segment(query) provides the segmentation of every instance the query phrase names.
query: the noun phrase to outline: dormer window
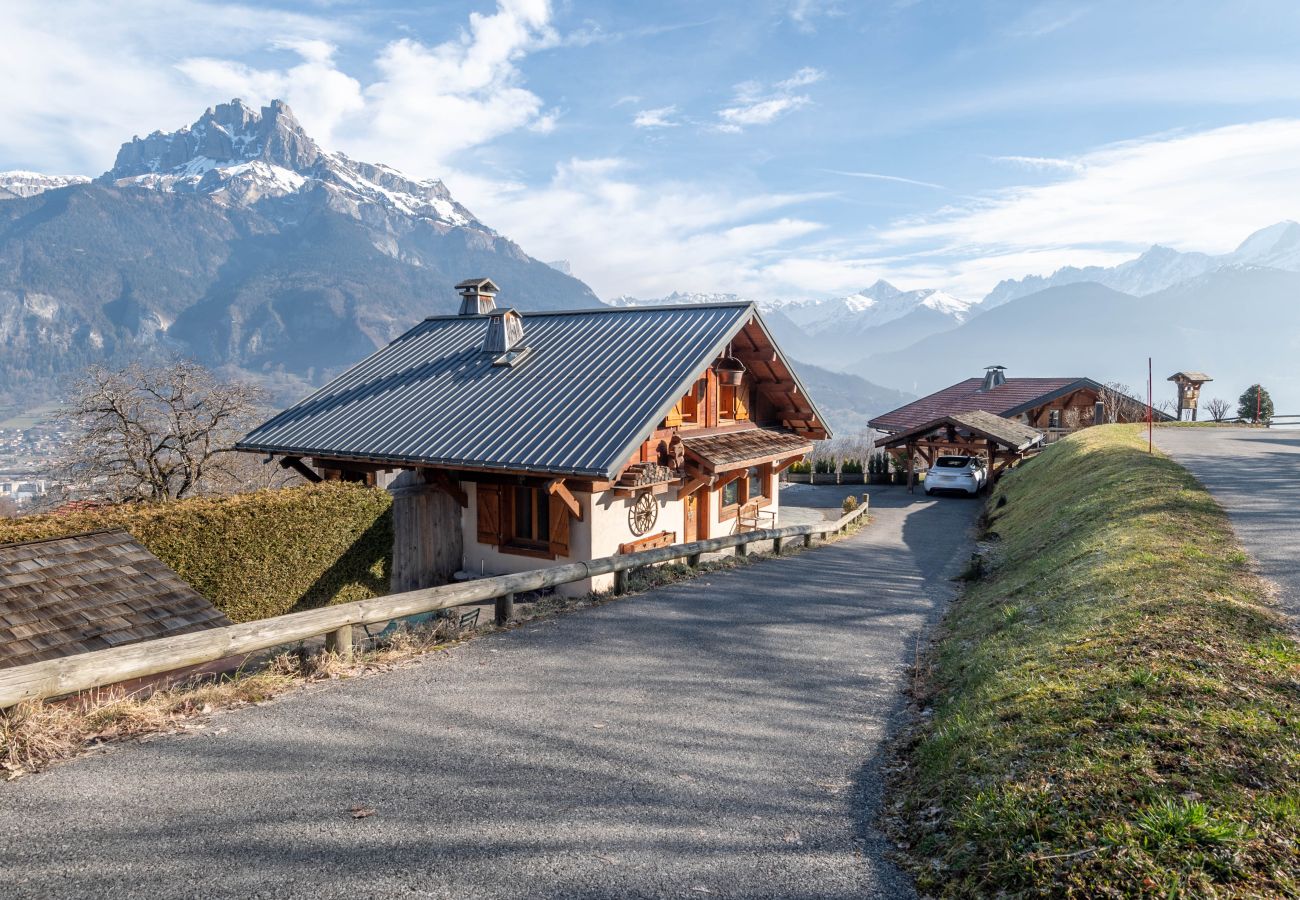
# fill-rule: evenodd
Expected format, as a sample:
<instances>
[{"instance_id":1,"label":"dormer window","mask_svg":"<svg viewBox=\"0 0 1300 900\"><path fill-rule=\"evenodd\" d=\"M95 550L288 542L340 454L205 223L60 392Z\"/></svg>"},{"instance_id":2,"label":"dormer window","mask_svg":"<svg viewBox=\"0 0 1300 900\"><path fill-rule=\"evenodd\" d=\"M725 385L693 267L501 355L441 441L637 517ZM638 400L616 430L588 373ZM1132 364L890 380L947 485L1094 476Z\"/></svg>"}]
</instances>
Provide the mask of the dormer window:
<instances>
[{"instance_id":1,"label":"dormer window","mask_svg":"<svg viewBox=\"0 0 1300 900\"><path fill-rule=\"evenodd\" d=\"M493 356L493 365L502 366L512 366L521 361L528 352L528 348L523 345L524 331L522 316L514 310L506 308L492 311L488 317L488 324L482 351Z\"/></svg>"}]
</instances>

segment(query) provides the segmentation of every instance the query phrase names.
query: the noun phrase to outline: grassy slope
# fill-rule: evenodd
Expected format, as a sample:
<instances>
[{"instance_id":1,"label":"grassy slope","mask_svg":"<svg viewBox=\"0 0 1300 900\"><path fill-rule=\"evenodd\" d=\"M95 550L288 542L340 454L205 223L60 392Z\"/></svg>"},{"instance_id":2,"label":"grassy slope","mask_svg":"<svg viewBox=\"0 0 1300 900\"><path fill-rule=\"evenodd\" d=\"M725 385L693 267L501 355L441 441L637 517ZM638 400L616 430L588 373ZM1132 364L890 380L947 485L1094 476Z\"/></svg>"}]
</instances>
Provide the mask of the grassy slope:
<instances>
[{"instance_id":1,"label":"grassy slope","mask_svg":"<svg viewBox=\"0 0 1300 900\"><path fill-rule=\"evenodd\" d=\"M897 812L924 890L954 896L1012 894L1072 896L1295 896L1300 889L1300 651L1270 603L1265 585L1253 575L1221 509L1184 469L1166 458L1147 456L1145 439L1133 427L1113 426L1082 431L1002 481L991 502L992 569L952 608L920 689L933 708L910 744Z\"/></svg>"}]
</instances>

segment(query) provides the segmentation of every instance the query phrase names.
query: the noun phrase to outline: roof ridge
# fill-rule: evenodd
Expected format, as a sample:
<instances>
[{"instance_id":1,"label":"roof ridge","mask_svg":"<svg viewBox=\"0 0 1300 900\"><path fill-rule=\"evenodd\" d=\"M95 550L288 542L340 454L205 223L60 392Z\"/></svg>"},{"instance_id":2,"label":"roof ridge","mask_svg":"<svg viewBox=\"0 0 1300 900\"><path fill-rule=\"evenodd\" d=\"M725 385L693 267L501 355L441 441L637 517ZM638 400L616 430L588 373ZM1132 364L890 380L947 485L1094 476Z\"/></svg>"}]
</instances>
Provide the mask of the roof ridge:
<instances>
[{"instance_id":1,"label":"roof ridge","mask_svg":"<svg viewBox=\"0 0 1300 900\"><path fill-rule=\"evenodd\" d=\"M685 310L740 308L755 306L754 301L732 301L728 302L671 304L619 307L609 306L555 310L538 310L526 311L515 307L511 307L516 312L525 317L580 315L599 313L622 313ZM478 316L466 316L455 314L444 314L425 317L424 321L435 321L471 318L487 318L486 314Z\"/></svg>"}]
</instances>

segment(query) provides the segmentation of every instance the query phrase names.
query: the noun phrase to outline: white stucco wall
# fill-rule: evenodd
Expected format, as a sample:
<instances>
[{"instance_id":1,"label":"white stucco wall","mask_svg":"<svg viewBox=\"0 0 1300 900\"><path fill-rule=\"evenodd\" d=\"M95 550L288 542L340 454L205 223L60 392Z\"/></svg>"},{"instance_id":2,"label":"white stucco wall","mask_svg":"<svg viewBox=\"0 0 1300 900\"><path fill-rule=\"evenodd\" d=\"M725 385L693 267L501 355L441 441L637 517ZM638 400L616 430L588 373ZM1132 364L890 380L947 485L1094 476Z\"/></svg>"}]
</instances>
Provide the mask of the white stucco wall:
<instances>
[{"instance_id":1,"label":"white stucco wall","mask_svg":"<svg viewBox=\"0 0 1300 900\"><path fill-rule=\"evenodd\" d=\"M596 494L573 492L583 512L582 520L570 519L570 555L553 560L505 552L492 545L480 543L477 538L477 507L475 482L461 482L469 501L462 517L464 548L463 570L472 574L499 575L616 555L620 545L638 539L631 531L628 514L634 500L609 491ZM675 532L677 542L684 541L684 506L674 489L654 496L658 505L657 521L642 537L654 536L664 531ZM591 591L604 591L613 588L614 578L612 573L558 587L557 592L565 596L581 596ZM723 521L718 520L719 496L716 492L709 496L709 515L708 536L715 537L734 533L738 521L734 518ZM771 505L763 508L779 514L779 482L773 477Z\"/></svg>"}]
</instances>

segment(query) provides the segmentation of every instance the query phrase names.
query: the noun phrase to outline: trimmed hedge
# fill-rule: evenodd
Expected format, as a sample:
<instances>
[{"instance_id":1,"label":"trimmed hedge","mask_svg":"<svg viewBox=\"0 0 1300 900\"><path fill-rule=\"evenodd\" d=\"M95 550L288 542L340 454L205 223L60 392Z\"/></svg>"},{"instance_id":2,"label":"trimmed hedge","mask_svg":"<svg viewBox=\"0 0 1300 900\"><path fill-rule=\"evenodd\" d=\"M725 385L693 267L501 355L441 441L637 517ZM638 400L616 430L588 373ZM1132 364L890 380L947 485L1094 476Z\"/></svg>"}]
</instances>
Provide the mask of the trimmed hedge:
<instances>
[{"instance_id":1,"label":"trimmed hedge","mask_svg":"<svg viewBox=\"0 0 1300 900\"><path fill-rule=\"evenodd\" d=\"M0 521L0 543L20 542L121 526L237 623L338 603L388 594L393 544L391 498L386 491L350 484L335 482L220 497L203 497L152 504L130 504Z\"/></svg>"}]
</instances>

